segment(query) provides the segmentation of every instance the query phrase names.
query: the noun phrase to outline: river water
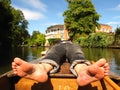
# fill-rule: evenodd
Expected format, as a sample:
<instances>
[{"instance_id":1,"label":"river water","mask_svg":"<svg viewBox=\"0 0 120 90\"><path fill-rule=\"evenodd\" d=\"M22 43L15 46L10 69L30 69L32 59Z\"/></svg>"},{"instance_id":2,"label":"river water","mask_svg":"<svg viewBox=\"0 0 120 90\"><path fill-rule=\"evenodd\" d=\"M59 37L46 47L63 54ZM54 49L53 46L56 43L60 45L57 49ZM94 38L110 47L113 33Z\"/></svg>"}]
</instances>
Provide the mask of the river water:
<instances>
[{"instance_id":1,"label":"river water","mask_svg":"<svg viewBox=\"0 0 120 90\"><path fill-rule=\"evenodd\" d=\"M2 74L10 70L11 70L11 63L15 57L19 57L27 61L31 61L37 59L39 57L41 57L41 51L45 50L45 48L41 47L23 47L25 48L20 48L4 49L0 50L0 74ZM110 70L118 74L119 76L120 74L120 49L109 49L103 48L105 49L99 48L82 48L83 51L85 55L86 59L91 61L92 60L96 61L101 58L106 58L108 63L110 64Z\"/></svg>"}]
</instances>

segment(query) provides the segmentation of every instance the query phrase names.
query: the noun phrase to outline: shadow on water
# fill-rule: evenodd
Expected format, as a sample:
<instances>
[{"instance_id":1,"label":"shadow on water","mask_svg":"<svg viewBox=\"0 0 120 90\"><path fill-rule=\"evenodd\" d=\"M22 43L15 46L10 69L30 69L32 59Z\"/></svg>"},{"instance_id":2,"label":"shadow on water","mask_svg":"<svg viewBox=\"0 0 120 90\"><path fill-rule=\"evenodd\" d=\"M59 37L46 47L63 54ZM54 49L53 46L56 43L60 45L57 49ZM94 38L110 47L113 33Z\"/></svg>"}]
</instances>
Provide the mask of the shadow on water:
<instances>
[{"instance_id":1,"label":"shadow on water","mask_svg":"<svg viewBox=\"0 0 120 90\"><path fill-rule=\"evenodd\" d=\"M0 47L0 66L8 65L8 63L11 63L12 54L11 53L11 48L9 47Z\"/></svg>"},{"instance_id":2,"label":"shadow on water","mask_svg":"<svg viewBox=\"0 0 120 90\"><path fill-rule=\"evenodd\" d=\"M27 61L31 61L39 57L41 57L41 54L40 54L42 50L43 52L44 48L42 47L31 47L33 48L29 47L16 47L18 48L14 47L15 48L11 47L13 48L9 47L0 47L0 74L5 73L7 71L11 70L11 64L14 58L17 57L21 58L22 59Z\"/></svg>"},{"instance_id":3,"label":"shadow on water","mask_svg":"<svg viewBox=\"0 0 120 90\"><path fill-rule=\"evenodd\" d=\"M0 73L4 72L2 71L6 71L10 70L10 66L12 61L12 56L11 49L13 48L7 47L0 47Z\"/></svg>"}]
</instances>

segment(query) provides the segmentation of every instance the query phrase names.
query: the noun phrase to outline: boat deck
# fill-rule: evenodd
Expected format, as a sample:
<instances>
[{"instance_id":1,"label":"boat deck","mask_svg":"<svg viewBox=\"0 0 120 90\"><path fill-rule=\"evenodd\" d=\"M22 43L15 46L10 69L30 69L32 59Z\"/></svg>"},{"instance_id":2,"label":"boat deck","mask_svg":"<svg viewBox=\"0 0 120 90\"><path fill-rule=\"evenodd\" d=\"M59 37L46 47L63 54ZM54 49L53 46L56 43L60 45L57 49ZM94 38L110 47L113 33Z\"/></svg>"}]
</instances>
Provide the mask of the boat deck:
<instances>
[{"instance_id":1,"label":"boat deck","mask_svg":"<svg viewBox=\"0 0 120 90\"><path fill-rule=\"evenodd\" d=\"M9 72L9 73L4 75L0 77L0 90L120 90L120 88L117 84L113 83L112 82L112 86L106 79L101 79L103 80L93 82L86 86L84 86L82 87L77 85L76 81L76 77L72 74L71 73L69 69L69 63L64 63L61 67L59 72L55 74L50 74L49 77L48 81L44 83L40 83L33 80L22 78L21 78L17 76L12 75L14 74L10 74L13 72Z\"/></svg>"}]
</instances>

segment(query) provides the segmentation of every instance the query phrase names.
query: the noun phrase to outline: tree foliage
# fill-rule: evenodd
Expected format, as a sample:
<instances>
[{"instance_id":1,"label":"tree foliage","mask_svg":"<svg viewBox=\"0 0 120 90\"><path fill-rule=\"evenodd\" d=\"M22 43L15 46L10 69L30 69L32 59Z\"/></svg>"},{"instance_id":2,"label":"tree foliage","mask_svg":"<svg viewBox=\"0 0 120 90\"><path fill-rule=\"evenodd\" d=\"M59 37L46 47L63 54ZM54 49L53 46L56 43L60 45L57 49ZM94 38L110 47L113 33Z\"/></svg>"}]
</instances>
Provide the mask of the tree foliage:
<instances>
[{"instance_id":1,"label":"tree foliage","mask_svg":"<svg viewBox=\"0 0 120 90\"><path fill-rule=\"evenodd\" d=\"M105 33L93 33L95 34L91 34L85 37L79 37L81 38L77 39L77 44L78 42L81 46L86 47L107 47L111 45L113 43L114 39L113 35Z\"/></svg>"},{"instance_id":2,"label":"tree foliage","mask_svg":"<svg viewBox=\"0 0 120 90\"><path fill-rule=\"evenodd\" d=\"M66 0L68 3L68 10L65 11L63 15L65 18L64 20L66 28L69 30L69 35L71 38L72 40L73 38L75 35L75 34L80 33L80 34L84 33L89 34L93 32L95 32L96 27L99 27L99 23L96 21L98 21L100 16L96 11L93 4L92 4L91 0Z\"/></svg>"},{"instance_id":3,"label":"tree foliage","mask_svg":"<svg viewBox=\"0 0 120 90\"><path fill-rule=\"evenodd\" d=\"M10 7L11 9L10 4L10 0L3 0L5 1L1 0L0 1L0 46L7 46L5 45L10 44L10 40L8 36L10 36L10 23L8 23L12 21L12 20L11 16L12 18L12 16L10 12Z\"/></svg>"},{"instance_id":4,"label":"tree foliage","mask_svg":"<svg viewBox=\"0 0 120 90\"><path fill-rule=\"evenodd\" d=\"M29 37L29 34L27 30L26 30L28 23L26 19L25 19L23 14L22 11L18 10L17 10L11 6L11 1L9 0L0 0L0 14L1 12L0 17L0 45L2 46L6 45L5 46L7 45L12 46L10 45L16 46L20 46L23 42L24 44L24 40Z\"/></svg>"},{"instance_id":5,"label":"tree foliage","mask_svg":"<svg viewBox=\"0 0 120 90\"><path fill-rule=\"evenodd\" d=\"M115 40L114 44L116 45L120 45L120 27L117 27L115 31Z\"/></svg>"},{"instance_id":6,"label":"tree foliage","mask_svg":"<svg viewBox=\"0 0 120 90\"><path fill-rule=\"evenodd\" d=\"M59 38L51 38L49 39L48 40L48 41L50 45L54 45L62 40Z\"/></svg>"},{"instance_id":7,"label":"tree foliage","mask_svg":"<svg viewBox=\"0 0 120 90\"><path fill-rule=\"evenodd\" d=\"M12 43L15 45L21 45L21 44L25 42L23 41L30 37L28 31L26 30L28 23L26 19L24 17L23 13L19 10L17 10L13 9L12 12L13 16L12 20L13 19L11 23L12 27L11 25L11 30L12 34L11 32L12 38Z\"/></svg>"},{"instance_id":8,"label":"tree foliage","mask_svg":"<svg viewBox=\"0 0 120 90\"><path fill-rule=\"evenodd\" d=\"M38 31L33 31L30 41L29 40L30 46L44 46L46 40L45 39L45 35L41 33Z\"/></svg>"}]
</instances>

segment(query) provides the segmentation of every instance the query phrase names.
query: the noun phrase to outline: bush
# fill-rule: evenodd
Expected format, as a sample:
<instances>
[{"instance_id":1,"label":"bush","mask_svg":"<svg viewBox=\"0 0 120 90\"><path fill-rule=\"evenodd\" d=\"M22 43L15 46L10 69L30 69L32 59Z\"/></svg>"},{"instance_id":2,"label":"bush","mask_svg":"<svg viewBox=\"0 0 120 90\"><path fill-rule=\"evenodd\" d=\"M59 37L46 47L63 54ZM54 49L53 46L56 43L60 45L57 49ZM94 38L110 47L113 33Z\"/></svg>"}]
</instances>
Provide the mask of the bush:
<instances>
[{"instance_id":1,"label":"bush","mask_svg":"<svg viewBox=\"0 0 120 90\"><path fill-rule=\"evenodd\" d=\"M52 45L53 45L57 43L62 39L59 38L52 38L48 39L49 44Z\"/></svg>"},{"instance_id":2,"label":"bush","mask_svg":"<svg viewBox=\"0 0 120 90\"><path fill-rule=\"evenodd\" d=\"M107 47L113 43L114 39L113 35L105 33L95 33L93 34L89 34L91 35L84 37L79 37L81 38L77 39L77 43L78 43L83 47Z\"/></svg>"}]
</instances>

